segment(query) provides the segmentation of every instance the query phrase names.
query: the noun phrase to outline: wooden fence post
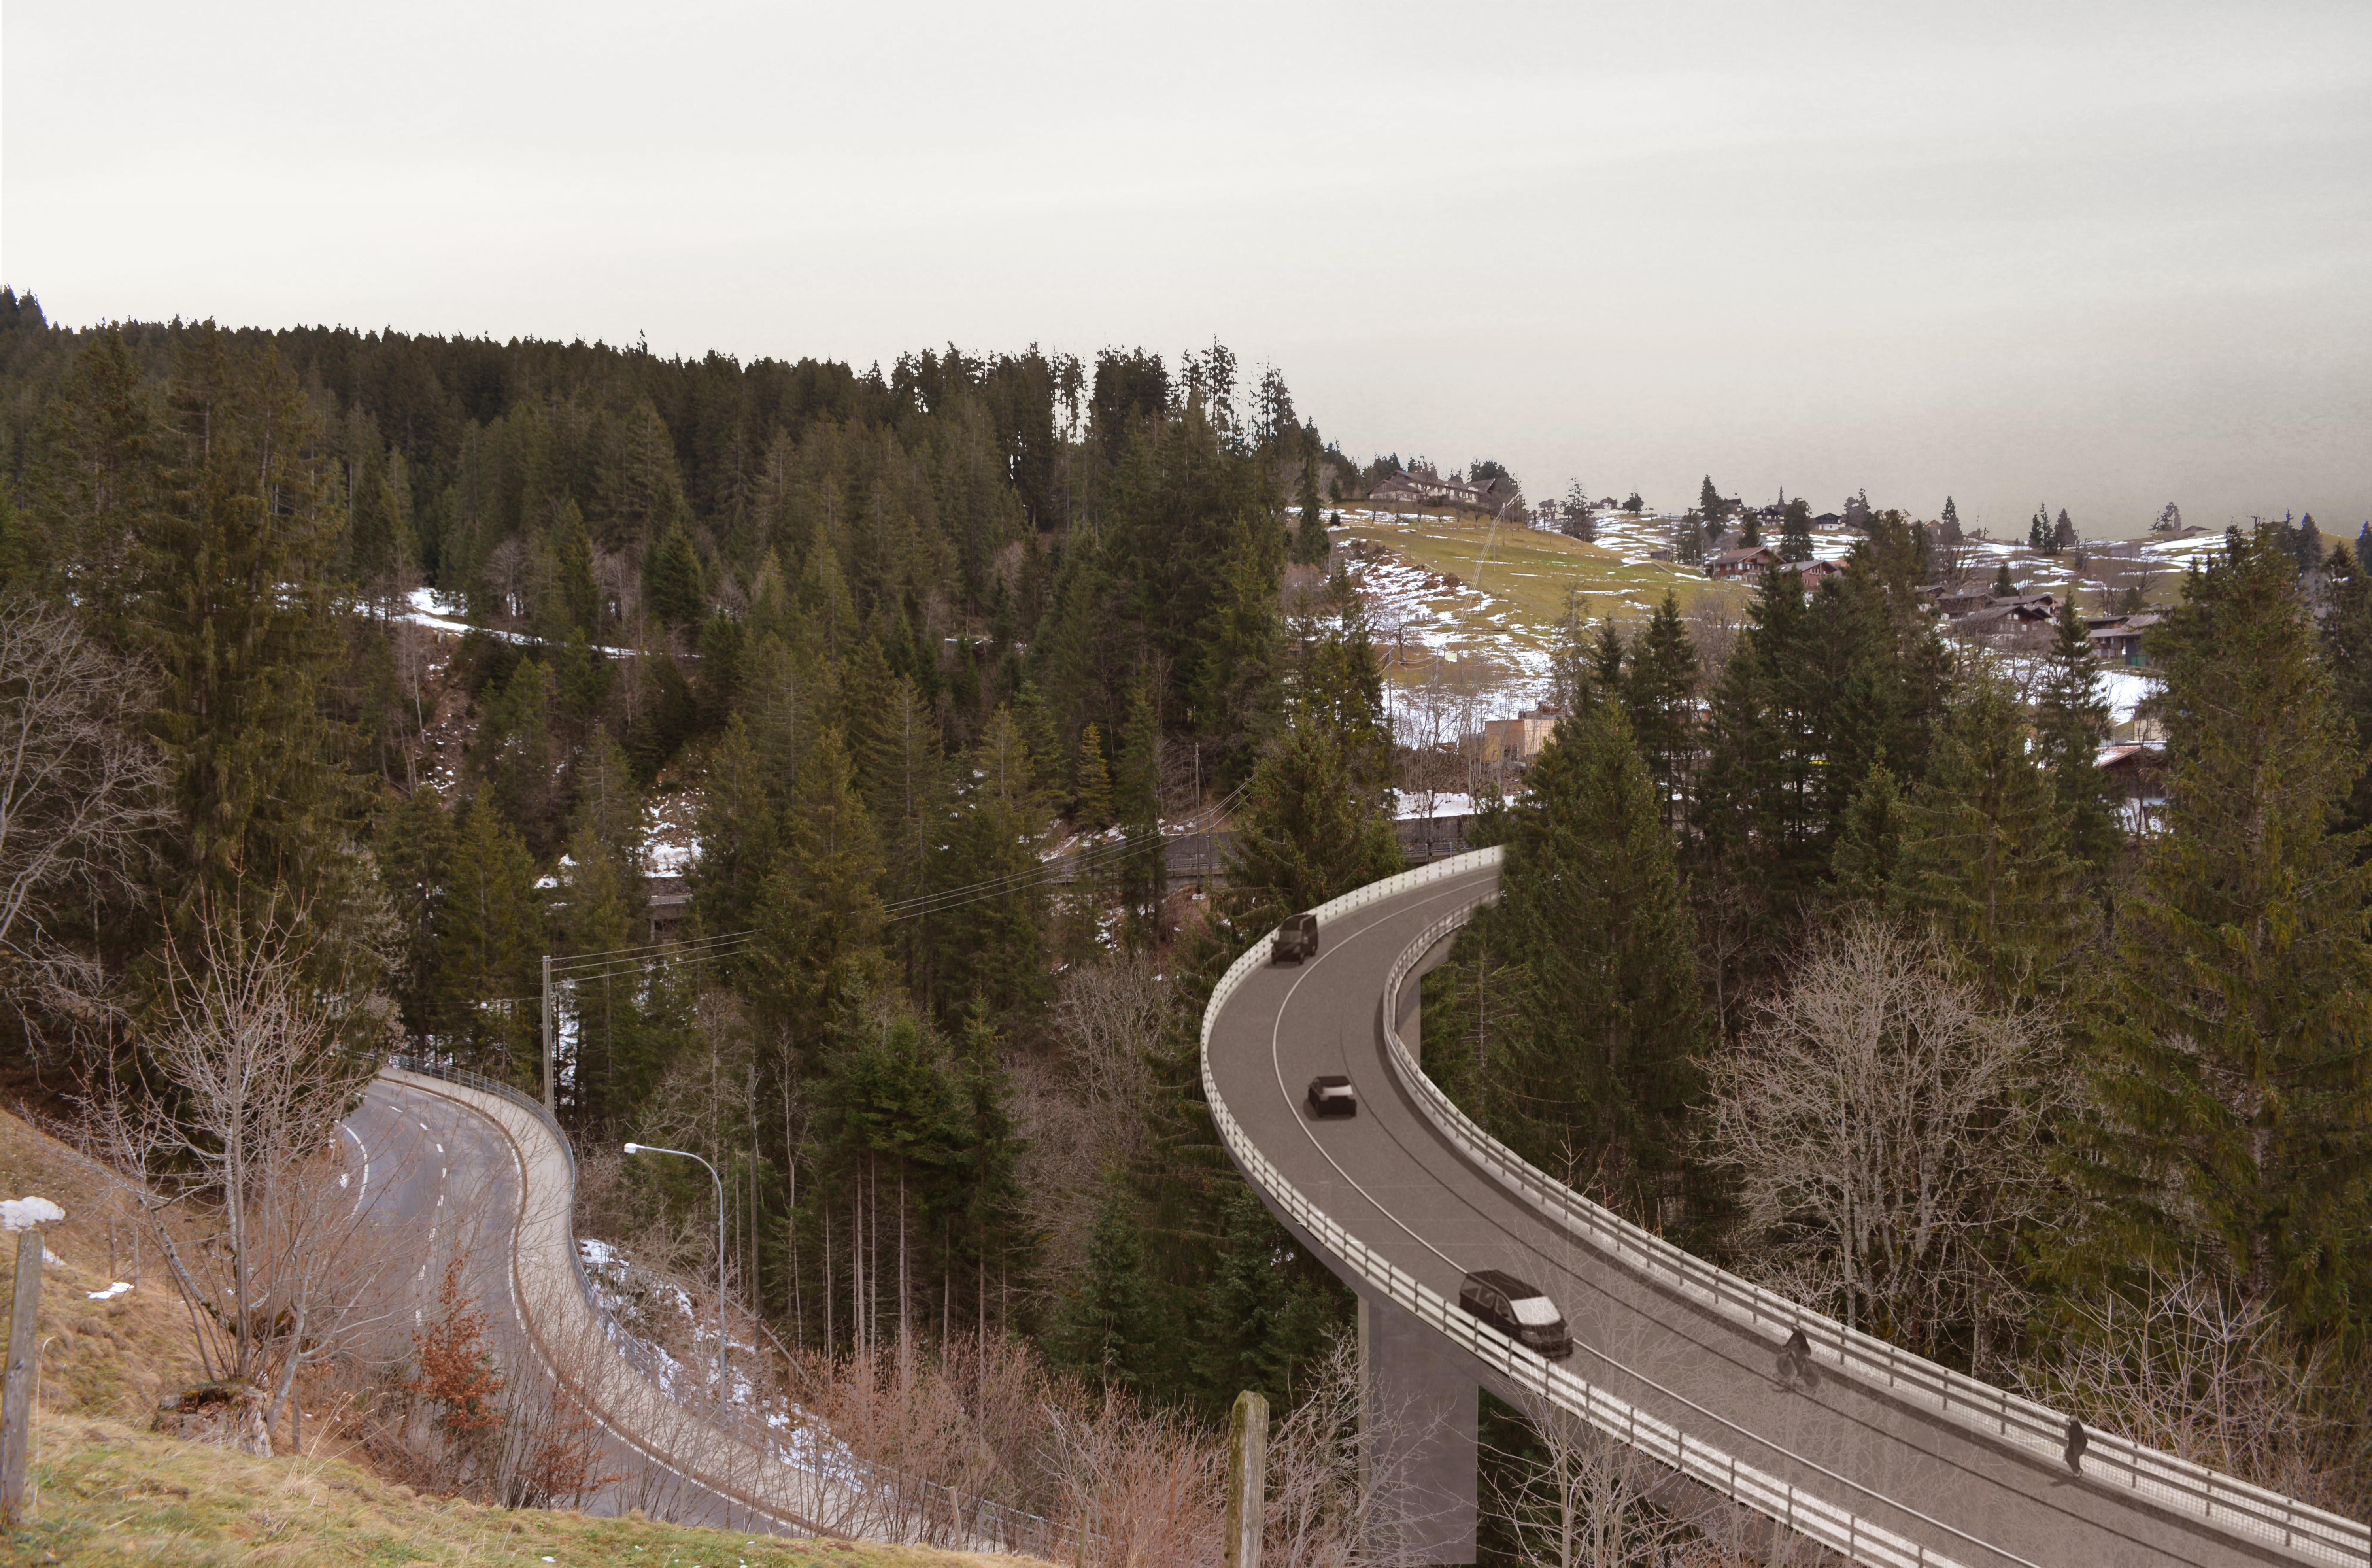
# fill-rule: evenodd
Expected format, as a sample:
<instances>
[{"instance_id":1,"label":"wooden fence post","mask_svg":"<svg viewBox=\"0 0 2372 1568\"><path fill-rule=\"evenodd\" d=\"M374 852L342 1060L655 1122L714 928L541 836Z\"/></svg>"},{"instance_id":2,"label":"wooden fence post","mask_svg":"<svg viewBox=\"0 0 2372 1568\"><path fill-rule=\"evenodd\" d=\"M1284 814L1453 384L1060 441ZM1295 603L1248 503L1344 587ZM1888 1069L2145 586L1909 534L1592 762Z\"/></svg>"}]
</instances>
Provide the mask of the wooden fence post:
<instances>
[{"instance_id":1,"label":"wooden fence post","mask_svg":"<svg viewBox=\"0 0 2372 1568\"><path fill-rule=\"evenodd\" d=\"M43 1235L37 1227L19 1231L13 1307L4 1387L0 1391L0 1526L13 1527L21 1523L30 1434L41 1269L44 1249Z\"/></svg>"},{"instance_id":2,"label":"wooden fence post","mask_svg":"<svg viewBox=\"0 0 2372 1568\"><path fill-rule=\"evenodd\" d=\"M1250 1390L1240 1392L1231 1411L1226 1509L1225 1562L1227 1568L1260 1568L1264 1506L1265 1441L1269 1410L1263 1396Z\"/></svg>"}]
</instances>

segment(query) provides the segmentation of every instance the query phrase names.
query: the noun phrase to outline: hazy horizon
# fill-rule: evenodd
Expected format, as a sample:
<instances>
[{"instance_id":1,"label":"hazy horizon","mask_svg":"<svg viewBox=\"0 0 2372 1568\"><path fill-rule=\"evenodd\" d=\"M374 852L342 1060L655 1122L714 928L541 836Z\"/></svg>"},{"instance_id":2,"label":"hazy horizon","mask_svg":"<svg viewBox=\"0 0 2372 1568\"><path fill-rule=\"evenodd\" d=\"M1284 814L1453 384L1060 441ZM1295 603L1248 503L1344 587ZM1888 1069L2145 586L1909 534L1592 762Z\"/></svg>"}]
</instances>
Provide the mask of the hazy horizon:
<instances>
[{"instance_id":1,"label":"hazy horizon","mask_svg":"<svg viewBox=\"0 0 2372 1568\"><path fill-rule=\"evenodd\" d=\"M2093 536L2137 533L2169 499L2202 526L2299 511L2348 536L2372 513L2372 13L2359 7L2000 6L1940 13L1871 6L1497 7L1456 18L1407 7L1202 8L1190 30L1088 6L1010 17L921 6L788 17L755 8L507 10L422 6L390 17L13 5L0 38L0 273L66 325L131 317L648 343L657 353L878 362L951 341L969 351L1230 348L1284 371L1302 412L1353 454L1506 461L1537 499L1566 486L1684 506L1703 474L1754 501L1800 492L1826 509L1855 490L1931 517L1952 494L1965 523L2016 535L2040 502Z\"/></svg>"}]
</instances>

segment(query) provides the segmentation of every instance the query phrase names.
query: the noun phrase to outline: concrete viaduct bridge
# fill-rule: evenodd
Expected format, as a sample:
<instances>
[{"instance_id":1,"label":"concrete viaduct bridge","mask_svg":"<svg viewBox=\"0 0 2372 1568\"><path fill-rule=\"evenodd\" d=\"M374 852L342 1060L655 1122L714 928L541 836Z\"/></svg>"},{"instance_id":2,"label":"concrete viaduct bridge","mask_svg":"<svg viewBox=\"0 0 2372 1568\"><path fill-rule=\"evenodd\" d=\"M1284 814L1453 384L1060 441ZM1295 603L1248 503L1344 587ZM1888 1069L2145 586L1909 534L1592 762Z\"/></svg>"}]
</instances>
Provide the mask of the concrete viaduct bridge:
<instances>
[{"instance_id":1,"label":"concrete viaduct bridge","mask_svg":"<svg viewBox=\"0 0 2372 1568\"><path fill-rule=\"evenodd\" d=\"M2372 1563L2367 1527L2109 1434L2091 1432L2078 1473L2066 1461L2067 1415L1889 1347L1685 1253L1531 1168L1476 1126L1422 1074L1413 1042L1417 978L1499 884L1499 850L1445 859L1356 890L1320 908L1320 951L1299 967L1272 966L1266 939L1236 962L1215 991L1202 1027L1203 1086L1229 1155L1274 1215L1357 1294L1370 1408L1391 1412L1370 1435L1370 1475L1386 1478L1403 1553L1417 1562L1474 1560L1478 1388L1564 1411L1629 1446L1634 1470L1681 1511L1748 1523L1769 1552L1888 1565L2026 1568ZM1545 1289L1564 1312L1577 1344L1572 1358L1552 1364L1458 1307L1464 1272L1502 1267ZM1355 1118L1313 1121L1302 1099L1309 1077L1347 1073L1362 1101ZM1782 1382L1776 1355L1796 1330L1809 1342L1811 1376Z\"/></svg>"}]
</instances>

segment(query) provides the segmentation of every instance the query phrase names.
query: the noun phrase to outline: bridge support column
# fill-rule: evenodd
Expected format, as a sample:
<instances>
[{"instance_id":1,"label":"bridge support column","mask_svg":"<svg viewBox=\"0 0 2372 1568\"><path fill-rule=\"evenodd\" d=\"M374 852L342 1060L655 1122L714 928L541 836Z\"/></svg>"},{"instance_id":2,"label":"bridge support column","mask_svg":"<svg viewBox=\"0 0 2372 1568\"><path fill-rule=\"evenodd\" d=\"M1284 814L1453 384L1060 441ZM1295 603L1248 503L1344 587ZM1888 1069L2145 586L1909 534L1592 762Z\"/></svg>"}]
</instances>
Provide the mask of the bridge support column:
<instances>
[{"instance_id":1,"label":"bridge support column","mask_svg":"<svg viewBox=\"0 0 2372 1568\"><path fill-rule=\"evenodd\" d=\"M1362 1390L1362 1481L1368 1490L1374 1549L1381 1561L1411 1564L1471 1564L1476 1559L1478 1460L1478 1385L1475 1376L1425 1328L1399 1307L1361 1297L1357 1308Z\"/></svg>"}]
</instances>

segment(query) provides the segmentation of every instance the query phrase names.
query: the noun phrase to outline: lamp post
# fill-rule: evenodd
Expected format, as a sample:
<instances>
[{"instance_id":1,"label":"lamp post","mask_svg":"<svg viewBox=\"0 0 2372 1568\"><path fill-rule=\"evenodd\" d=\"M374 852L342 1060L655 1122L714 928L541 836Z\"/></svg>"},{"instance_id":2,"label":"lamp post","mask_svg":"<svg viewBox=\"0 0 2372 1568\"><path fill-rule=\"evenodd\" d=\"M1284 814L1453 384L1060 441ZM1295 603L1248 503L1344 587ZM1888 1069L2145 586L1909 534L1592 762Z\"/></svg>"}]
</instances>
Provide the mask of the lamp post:
<instances>
[{"instance_id":1,"label":"lamp post","mask_svg":"<svg viewBox=\"0 0 2372 1568\"><path fill-rule=\"evenodd\" d=\"M717 1366L717 1398L720 1407L725 1402L727 1355L725 1330L725 1280L726 1260L724 1236L725 1214L721 1178L714 1166L703 1157L689 1152L629 1142L623 1145L623 1153L629 1156L645 1152L669 1155L693 1159L708 1170L715 1186L717 1209L718 1283L717 1329L718 1336Z\"/></svg>"}]
</instances>

